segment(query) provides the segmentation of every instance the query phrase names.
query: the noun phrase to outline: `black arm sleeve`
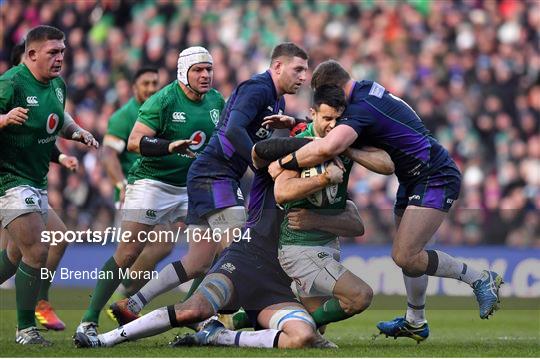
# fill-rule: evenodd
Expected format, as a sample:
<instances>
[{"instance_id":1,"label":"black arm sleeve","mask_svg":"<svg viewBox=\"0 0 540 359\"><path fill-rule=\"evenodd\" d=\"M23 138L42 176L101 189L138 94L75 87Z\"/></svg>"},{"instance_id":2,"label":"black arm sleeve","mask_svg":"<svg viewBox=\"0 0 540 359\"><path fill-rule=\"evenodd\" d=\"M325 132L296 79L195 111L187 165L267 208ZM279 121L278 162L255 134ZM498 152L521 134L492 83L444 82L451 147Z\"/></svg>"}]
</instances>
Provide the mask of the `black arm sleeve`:
<instances>
[{"instance_id":1,"label":"black arm sleeve","mask_svg":"<svg viewBox=\"0 0 540 359\"><path fill-rule=\"evenodd\" d=\"M171 141L163 139L157 138L152 138L147 136L143 136L140 141L139 148L141 155L149 157L157 157L166 155L170 154L169 151L169 145Z\"/></svg>"},{"instance_id":2,"label":"black arm sleeve","mask_svg":"<svg viewBox=\"0 0 540 359\"><path fill-rule=\"evenodd\" d=\"M247 128L252 119L250 118L242 112L237 110L232 110L225 134L228 139L234 147L237 153L249 163L251 163L251 150L253 146L253 143L247 131Z\"/></svg>"},{"instance_id":3,"label":"black arm sleeve","mask_svg":"<svg viewBox=\"0 0 540 359\"><path fill-rule=\"evenodd\" d=\"M258 142L255 146L255 152L259 158L270 161L274 161L284 156L297 150L312 141L310 139L304 138L290 138L284 137L286 138L273 138L265 140Z\"/></svg>"},{"instance_id":4,"label":"black arm sleeve","mask_svg":"<svg viewBox=\"0 0 540 359\"><path fill-rule=\"evenodd\" d=\"M56 163L59 164L59 157L61 153L61 152L57 146L56 144L55 144L52 150L50 158L50 162Z\"/></svg>"}]
</instances>

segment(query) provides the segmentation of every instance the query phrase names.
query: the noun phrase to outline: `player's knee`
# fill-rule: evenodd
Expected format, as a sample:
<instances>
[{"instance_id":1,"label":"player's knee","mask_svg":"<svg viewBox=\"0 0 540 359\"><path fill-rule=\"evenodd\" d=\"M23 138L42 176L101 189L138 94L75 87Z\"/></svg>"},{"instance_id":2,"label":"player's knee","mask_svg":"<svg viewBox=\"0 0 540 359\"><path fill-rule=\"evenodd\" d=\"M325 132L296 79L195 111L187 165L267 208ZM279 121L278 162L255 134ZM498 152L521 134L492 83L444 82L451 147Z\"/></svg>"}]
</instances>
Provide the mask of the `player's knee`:
<instances>
[{"instance_id":1,"label":"player's knee","mask_svg":"<svg viewBox=\"0 0 540 359\"><path fill-rule=\"evenodd\" d=\"M131 267L136 260L140 253L140 251L129 249L116 254L115 255L115 260L117 264L120 268L126 268Z\"/></svg>"},{"instance_id":2,"label":"player's knee","mask_svg":"<svg viewBox=\"0 0 540 359\"><path fill-rule=\"evenodd\" d=\"M372 301L373 297L373 292L372 288L367 285L365 285L357 289L353 300L351 304L351 308L352 314L356 314L361 312L367 309L370 305Z\"/></svg>"},{"instance_id":3,"label":"player's knee","mask_svg":"<svg viewBox=\"0 0 540 359\"><path fill-rule=\"evenodd\" d=\"M178 326L182 326L191 323L195 323L200 322L207 319L213 315L214 315L211 306L207 307L203 306L198 306L198 307L186 309L179 309L175 311L177 323L181 323L183 324Z\"/></svg>"},{"instance_id":4,"label":"player's knee","mask_svg":"<svg viewBox=\"0 0 540 359\"><path fill-rule=\"evenodd\" d=\"M410 261L409 255L407 253L399 251L393 250L392 253L392 258L396 265L400 267L401 268L406 270L409 265Z\"/></svg>"},{"instance_id":5,"label":"player's knee","mask_svg":"<svg viewBox=\"0 0 540 359\"><path fill-rule=\"evenodd\" d=\"M373 297L373 290L366 284L359 284L350 287L348 293L345 298L341 298L340 301L343 309L347 314L352 315L357 314L363 311L369 307L372 301Z\"/></svg>"},{"instance_id":6,"label":"player's knee","mask_svg":"<svg viewBox=\"0 0 540 359\"><path fill-rule=\"evenodd\" d=\"M49 247L45 245L34 245L36 246L32 246L30 253L31 260L37 265L44 267L46 263L47 259L48 251Z\"/></svg>"},{"instance_id":7,"label":"player's knee","mask_svg":"<svg viewBox=\"0 0 540 359\"><path fill-rule=\"evenodd\" d=\"M197 277L203 275L207 273L211 267L212 263L212 261L200 261L193 269L194 277Z\"/></svg>"},{"instance_id":8,"label":"player's knee","mask_svg":"<svg viewBox=\"0 0 540 359\"><path fill-rule=\"evenodd\" d=\"M295 330L293 333L287 333L290 339L289 344L289 348L303 348L310 347L315 339L315 334L314 330L310 327L306 327L304 328Z\"/></svg>"},{"instance_id":9,"label":"player's knee","mask_svg":"<svg viewBox=\"0 0 540 359\"><path fill-rule=\"evenodd\" d=\"M186 324L200 322L207 319L216 313L215 312L211 304L206 300L202 298L196 294L191 297L184 303L178 304L174 307L176 319L178 326L182 326Z\"/></svg>"}]
</instances>

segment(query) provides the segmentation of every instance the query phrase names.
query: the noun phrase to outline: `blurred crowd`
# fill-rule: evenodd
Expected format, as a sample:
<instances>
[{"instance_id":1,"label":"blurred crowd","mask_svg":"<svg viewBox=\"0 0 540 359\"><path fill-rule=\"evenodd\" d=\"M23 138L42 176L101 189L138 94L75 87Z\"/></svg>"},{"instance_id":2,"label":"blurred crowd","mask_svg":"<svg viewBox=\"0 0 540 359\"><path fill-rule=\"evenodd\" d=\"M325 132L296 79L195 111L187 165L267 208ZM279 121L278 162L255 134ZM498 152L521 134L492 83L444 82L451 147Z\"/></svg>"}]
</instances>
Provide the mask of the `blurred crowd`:
<instances>
[{"instance_id":1,"label":"blurred crowd","mask_svg":"<svg viewBox=\"0 0 540 359\"><path fill-rule=\"evenodd\" d=\"M423 0L398 1L266 0L257 1L231 0L159 0L155 1L83 0L2 0L0 4L1 27L0 74L8 69L10 49L22 39L29 29L39 24L53 25L65 31L67 48L63 76L68 86L67 110L100 140L104 135L110 115L131 97L130 78L141 65L152 65L158 68L162 86L175 79L178 52L187 46L202 45L210 49L215 62L214 86L227 98L237 84L268 67L271 49L280 42L292 41L305 48L310 56L310 68L329 58L337 59L358 79L376 80L413 107L433 134L452 154L463 174L462 195L437 235L438 243L457 245L500 244L523 247L540 245L540 2L533 0L463 1ZM96 151L87 152L81 145L63 141L60 147L66 152L77 156L83 164L78 173L71 174L52 164L49 179L49 200L52 207L60 209L69 228L101 228L111 224L113 213L112 189ZM393 232L393 203L397 186L397 179L373 174L358 166L352 175L349 189L366 223L366 235L352 240L361 243L390 243ZM304 118L309 106L310 91L306 85L299 95L287 97L287 113Z\"/></svg>"}]
</instances>

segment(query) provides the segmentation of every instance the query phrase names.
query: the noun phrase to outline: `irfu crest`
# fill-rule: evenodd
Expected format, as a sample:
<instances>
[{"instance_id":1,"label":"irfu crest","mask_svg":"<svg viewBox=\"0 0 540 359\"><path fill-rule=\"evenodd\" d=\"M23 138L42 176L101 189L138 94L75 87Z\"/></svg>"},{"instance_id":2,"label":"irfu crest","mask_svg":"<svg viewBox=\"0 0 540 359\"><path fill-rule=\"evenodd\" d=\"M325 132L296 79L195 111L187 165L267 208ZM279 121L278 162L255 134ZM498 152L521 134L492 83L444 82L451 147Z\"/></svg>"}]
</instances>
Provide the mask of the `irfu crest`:
<instances>
[{"instance_id":1,"label":"irfu crest","mask_svg":"<svg viewBox=\"0 0 540 359\"><path fill-rule=\"evenodd\" d=\"M209 112L210 114L211 119L215 126L219 122L219 118L220 114L218 109L213 109Z\"/></svg>"}]
</instances>

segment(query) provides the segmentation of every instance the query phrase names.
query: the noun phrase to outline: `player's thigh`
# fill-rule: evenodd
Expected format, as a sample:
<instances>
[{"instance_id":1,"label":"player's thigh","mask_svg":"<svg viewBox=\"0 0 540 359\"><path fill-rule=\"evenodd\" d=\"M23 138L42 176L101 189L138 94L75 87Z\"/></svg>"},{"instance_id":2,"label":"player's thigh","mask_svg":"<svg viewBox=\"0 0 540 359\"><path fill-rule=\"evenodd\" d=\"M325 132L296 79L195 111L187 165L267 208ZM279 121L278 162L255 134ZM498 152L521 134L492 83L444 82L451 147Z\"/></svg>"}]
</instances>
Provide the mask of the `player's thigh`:
<instances>
[{"instance_id":1,"label":"player's thigh","mask_svg":"<svg viewBox=\"0 0 540 359\"><path fill-rule=\"evenodd\" d=\"M188 246L189 246L188 252L182 259L182 263L188 275L197 275L209 269L221 244L215 241L211 234L211 230L208 226L198 225L189 225L186 230Z\"/></svg>"},{"instance_id":2,"label":"player's thigh","mask_svg":"<svg viewBox=\"0 0 540 359\"><path fill-rule=\"evenodd\" d=\"M22 254L19 248L14 240L10 236L6 229L0 229L0 235L2 246L1 250L6 250L8 258L12 263L17 263L22 259Z\"/></svg>"},{"instance_id":3,"label":"player's thigh","mask_svg":"<svg viewBox=\"0 0 540 359\"><path fill-rule=\"evenodd\" d=\"M55 210L49 207L46 226L46 230L50 232L67 232L67 227L58 215ZM62 256L68 244L69 243L65 241L61 241L55 245L50 247L49 253L57 253Z\"/></svg>"},{"instance_id":4,"label":"player's thigh","mask_svg":"<svg viewBox=\"0 0 540 359\"><path fill-rule=\"evenodd\" d=\"M399 253L406 256L414 255L420 252L430 240L440 226L447 213L438 209L409 205L404 212L398 227L393 244L393 254Z\"/></svg>"},{"instance_id":5,"label":"player's thigh","mask_svg":"<svg viewBox=\"0 0 540 359\"><path fill-rule=\"evenodd\" d=\"M37 212L30 212L17 217L8 224L6 228L10 236L24 252L24 248L31 247L41 242L40 238L41 234L45 229L45 224L43 221L42 215Z\"/></svg>"},{"instance_id":6,"label":"player's thigh","mask_svg":"<svg viewBox=\"0 0 540 359\"><path fill-rule=\"evenodd\" d=\"M335 241L322 246L311 246L289 245L283 246L279 251L278 257L281 265L287 275L293 279L296 284L298 291L300 297L311 297L332 296L337 280L345 273L346 269L339 261L340 254L339 249L339 244Z\"/></svg>"},{"instance_id":7,"label":"player's thigh","mask_svg":"<svg viewBox=\"0 0 540 359\"><path fill-rule=\"evenodd\" d=\"M4 250L7 248L9 240L10 240L9 233L5 229L1 227L1 222L0 224L0 250Z\"/></svg>"},{"instance_id":8,"label":"player's thigh","mask_svg":"<svg viewBox=\"0 0 540 359\"><path fill-rule=\"evenodd\" d=\"M206 216L208 224L212 230L215 237L219 236L220 248L223 249L229 246L235 237L239 236L241 232L241 228L245 225L246 219L245 208L242 206L234 206L220 209Z\"/></svg>"},{"instance_id":9,"label":"player's thigh","mask_svg":"<svg viewBox=\"0 0 540 359\"><path fill-rule=\"evenodd\" d=\"M48 243L42 243L40 236L45 229L45 224L42 215L37 212L22 214L10 222L6 228L10 235L19 249L27 264L35 267L44 265L49 247Z\"/></svg>"},{"instance_id":10,"label":"player's thigh","mask_svg":"<svg viewBox=\"0 0 540 359\"><path fill-rule=\"evenodd\" d=\"M49 207L48 211L48 215L47 219L46 228L49 231L60 231L64 232L68 231L66 226L62 220L58 215L55 210Z\"/></svg>"}]
</instances>

